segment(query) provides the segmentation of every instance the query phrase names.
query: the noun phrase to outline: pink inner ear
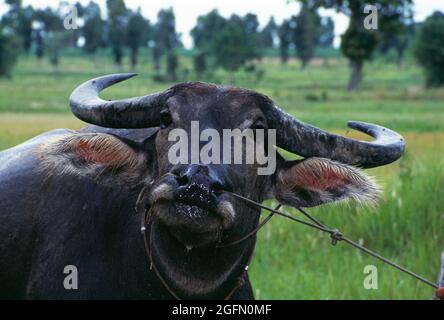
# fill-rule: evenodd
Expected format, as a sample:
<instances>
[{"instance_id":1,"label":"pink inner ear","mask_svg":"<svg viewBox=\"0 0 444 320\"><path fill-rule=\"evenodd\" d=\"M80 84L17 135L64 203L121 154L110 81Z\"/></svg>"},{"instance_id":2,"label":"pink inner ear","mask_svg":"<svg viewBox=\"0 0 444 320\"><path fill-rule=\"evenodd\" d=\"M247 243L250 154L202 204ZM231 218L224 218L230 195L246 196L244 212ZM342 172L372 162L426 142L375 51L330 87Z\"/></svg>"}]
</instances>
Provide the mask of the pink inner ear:
<instances>
[{"instance_id":1,"label":"pink inner ear","mask_svg":"<svg viewBox=\"0 0 444 320\"><path fill-rule=\"evenodd\" d=\"M76 147L75 152L86 161L92 163L112 165L116 162L115 156L111 152L103 150L98 150L94 147L94 143L91 143L87 141L80 141Z\"/></svg>"},{"instance_id":2,"label":"pink inner ear","mask_svg":"<svg viewBox=\"0 0 444 320\"><path fill-rule=\"evenodd\" d=\"M351 183L350 179L341 172L341 170L338 170L329 166L324 166L320 167L314 166L315 167L303 168L306 170L300 170L296 167L294 174L294 178L293 183L298 186L309 189L320 190L329 190L344 186Z\"/></svg>"}]
</instances>

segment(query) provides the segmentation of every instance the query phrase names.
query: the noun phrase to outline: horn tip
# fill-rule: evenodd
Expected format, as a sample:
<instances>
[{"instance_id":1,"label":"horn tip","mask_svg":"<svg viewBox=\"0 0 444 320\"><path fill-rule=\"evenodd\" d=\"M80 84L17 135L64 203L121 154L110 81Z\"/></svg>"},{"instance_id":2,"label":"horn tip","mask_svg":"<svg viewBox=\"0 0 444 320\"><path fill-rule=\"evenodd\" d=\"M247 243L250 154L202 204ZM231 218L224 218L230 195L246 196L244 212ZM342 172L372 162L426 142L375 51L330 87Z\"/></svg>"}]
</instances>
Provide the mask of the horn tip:
<instances>
[{"instance_id":1,"label":"horn tip","mask_svg":"<svg viewBox=\"0 0 444 320\"><path fill-rule=\"evenodd\" d=\"M121 81L126 80L130 78L134 77L138 75L137 73L117 73L119 74L114 74L110 76L118 78Z\"/></svg>"}]
</instances>

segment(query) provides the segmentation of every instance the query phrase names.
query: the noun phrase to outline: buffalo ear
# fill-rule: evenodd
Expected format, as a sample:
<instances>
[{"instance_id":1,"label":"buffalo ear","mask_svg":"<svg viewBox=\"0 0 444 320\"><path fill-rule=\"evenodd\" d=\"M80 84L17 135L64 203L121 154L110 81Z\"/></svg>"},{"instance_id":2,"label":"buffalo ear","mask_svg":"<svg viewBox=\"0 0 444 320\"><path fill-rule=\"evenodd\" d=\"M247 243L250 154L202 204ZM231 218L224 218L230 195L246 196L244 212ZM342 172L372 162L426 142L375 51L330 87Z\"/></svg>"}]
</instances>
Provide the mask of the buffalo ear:
<instances>
[{"instance_id":1,"label":"buffalo ear","mask_svg":"<svg viewBox=\"0 0 444 320\"><path fill-rule=\"evenodd\" d=\"M109 134L99 133L85 133L83 134L77 134L65 135L49 142L40 149L40 155L44 169L48 175L60 173L61 174L69 174L88 178L92 179L101 184L105 184L110 186L133 187L144 179L148 178L149 169L148 153L134 143L125 140Z\"/></svg>"},{"instance_id":2,"label":"buffalo ear","mask_svg":"<svg viewBox=\"0 0 444 320\"><path fill-rule=\"evenodd\" d=\"M285 204L297 207L310 207L322 204L346 199L350 199L364 203L374 203L378 200L380 193L379 187L374 180L366 175L359 169L327 159L321 158L310 158L300 161L286 162L283 169L280 169L277 173L274 189L274 194L275 198Z\"/></svg>"}]
</instances>

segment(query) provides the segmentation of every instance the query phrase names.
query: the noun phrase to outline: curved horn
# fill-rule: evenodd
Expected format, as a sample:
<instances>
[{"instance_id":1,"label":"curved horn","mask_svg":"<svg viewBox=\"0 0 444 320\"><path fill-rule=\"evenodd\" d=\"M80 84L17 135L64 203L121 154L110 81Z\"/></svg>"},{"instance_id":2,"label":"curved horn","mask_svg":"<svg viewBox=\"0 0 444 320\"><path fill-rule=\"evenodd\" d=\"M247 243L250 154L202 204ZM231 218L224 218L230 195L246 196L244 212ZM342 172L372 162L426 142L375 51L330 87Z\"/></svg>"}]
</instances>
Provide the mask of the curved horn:
<instances>
[{"instance_id":1,"label":"curved horn","mask_svg":"<svg viewBox=\"0 0 444 320\"><path fill-rule=\"evenodd\" d=\"M401 157L405 148L405 142L401 135L393 131L378 125L368 123L353 121L348 122L349 127L372 136L374 140L370 142L357 140L341 136L327 132L311 125L305 124L277 107L274 107L269 109L266 115L271 127L276 129L278 146L288 151L293 152L304 157L325 157L342 163L355 165L365 168L375 167L391 163L395 161Z\"/></svg>"},{"instance_id":2,"label":"curved horn","mask_svg":"<svg viewBox=\"0 0 444 320\"><path fill-rule=\"evenodd\" d=\"M160 111L166 98L166 92L156 93L150 95L119 100L107 101L101 99L98 95L101 91L110 86L117 83L128 79L136 75L135 73L126 73L124 74L113 74L100 77L87 81L76 88L72 93L70 97L70 107L75 116L84 121L93 124L104 127L115 128L145 128L158 126L160 122Z\"/></svg>"}]
</instances>

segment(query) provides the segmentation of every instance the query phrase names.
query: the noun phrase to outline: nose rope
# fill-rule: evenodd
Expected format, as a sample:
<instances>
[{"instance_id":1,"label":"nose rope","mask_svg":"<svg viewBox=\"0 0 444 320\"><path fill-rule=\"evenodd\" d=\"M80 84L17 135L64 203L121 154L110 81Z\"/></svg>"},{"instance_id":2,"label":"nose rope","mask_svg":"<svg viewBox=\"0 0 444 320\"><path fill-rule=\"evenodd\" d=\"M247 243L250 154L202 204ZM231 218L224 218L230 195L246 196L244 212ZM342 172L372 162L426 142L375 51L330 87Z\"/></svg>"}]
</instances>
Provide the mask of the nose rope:
<instances>
[{"instance_id":1,"label":"nose rope","mask_svg":"<svg viewBox=\"0 0 444 320\"><path fill-rule=\"evenodd\" d=\"M332 239L332 245L336 245L337 241L342 241L379 260L395 268L428 285L437 290L435 295L439 296L440 287L431 281L413 272L408 269L397 264L377 253L349 239L336 229L331 228L322 223L307 212L301 208L295 208L314 223L311 223L298 218L267 207L259 203L232 192L225 191L235 197L255 206L284 217L296 222L306 225L324 232L328 233Z\"/></svg>"},{"instance_id":2,"label":"nose rope","mask_svg":"<svg viewBox=\"0 0 444 320\"><path fill-rule=\"evenodd\" d=\"M267 222L269 222L274 215L276 213L272 212L257 226L257 227L243 237L230 243L226 244L218 244L217 247L220 248L229 247L235 245L244 241L257 234L261 228L265 226ZM278 204L275 208L274 210L279 210L282 204Z\"/></svg>"}]
</instances>

